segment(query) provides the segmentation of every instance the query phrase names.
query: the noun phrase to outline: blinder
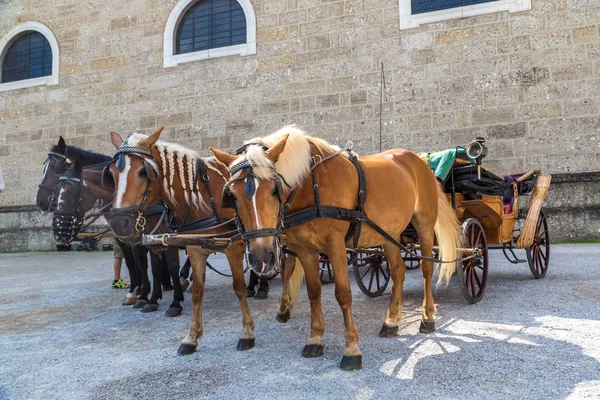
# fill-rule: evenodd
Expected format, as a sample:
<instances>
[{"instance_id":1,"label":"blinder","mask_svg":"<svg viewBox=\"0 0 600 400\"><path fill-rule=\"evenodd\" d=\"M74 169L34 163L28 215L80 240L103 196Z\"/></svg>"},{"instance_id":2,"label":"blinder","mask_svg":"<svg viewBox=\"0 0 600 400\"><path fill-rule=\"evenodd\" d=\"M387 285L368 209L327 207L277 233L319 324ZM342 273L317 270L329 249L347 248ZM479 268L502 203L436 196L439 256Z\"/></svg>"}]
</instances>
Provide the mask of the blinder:
<instances>
[{"instance_id":1,"label":"blinder","mask_svg":"<svg viewBox=\"0 0 600 400\"><path fill-rule=\"evenodd\" d=\"M144 165L146 174L150 182L154 182L156 180L157 176L157 167L149 162L148 160L144 160Z\"/></svg>"},{"instance_id":2,"label":"blinder","mask_svg":"<svg viewBox=\"0 0 600 400\"><path fill-rule=\"evenodd\" d=\"M224 188L222 195L221 206L222 208L226 208L235 209L235 199L228 186Z\"/></svg>"}]
</instances>

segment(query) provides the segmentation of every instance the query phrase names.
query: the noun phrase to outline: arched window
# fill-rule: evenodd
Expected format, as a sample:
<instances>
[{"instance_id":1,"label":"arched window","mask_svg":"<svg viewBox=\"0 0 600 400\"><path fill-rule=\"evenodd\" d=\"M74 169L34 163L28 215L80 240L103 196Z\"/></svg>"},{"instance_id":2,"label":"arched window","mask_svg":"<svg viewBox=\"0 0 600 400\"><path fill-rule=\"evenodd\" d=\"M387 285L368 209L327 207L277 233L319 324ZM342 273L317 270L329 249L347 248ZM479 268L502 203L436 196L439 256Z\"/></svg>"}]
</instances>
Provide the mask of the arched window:
<instances>
[{"instance_id":1,"label":"arched window","mask_svg":"<svg viewBox=\"0 0 600 400\"><path fill-rule=\"evenodd\" d=\"M0 91L10 90L40 85L58 85L58 44L51 30L46 26L37 22L26 22L14 28L0 42Z\"/></svg>"},{"instance_id":2,"label":"arched window","mask_svg":"<svg viewBox=\"0 0 600 400\"><path fill-rule=\"evenodd\" d=\"M49 44L45 37L40 33L35 31L29 31L22 34L14 40L6 52L2 65L1 83L5 83L34 78L52 75L52 52Z\"/></svg>"},{"instance_id":3,"label":"arched window","mask_svg":"<svg viewBox=\"0 0 600 400\"><path fill-rule=\"evenodd\" d=\"M167 22L164 39L164 67L171 67L180 63L229 55L241 55L256 54L256 19L252 5L249 0L180 0L171 13Z\"/></svg>"}]
</instances>

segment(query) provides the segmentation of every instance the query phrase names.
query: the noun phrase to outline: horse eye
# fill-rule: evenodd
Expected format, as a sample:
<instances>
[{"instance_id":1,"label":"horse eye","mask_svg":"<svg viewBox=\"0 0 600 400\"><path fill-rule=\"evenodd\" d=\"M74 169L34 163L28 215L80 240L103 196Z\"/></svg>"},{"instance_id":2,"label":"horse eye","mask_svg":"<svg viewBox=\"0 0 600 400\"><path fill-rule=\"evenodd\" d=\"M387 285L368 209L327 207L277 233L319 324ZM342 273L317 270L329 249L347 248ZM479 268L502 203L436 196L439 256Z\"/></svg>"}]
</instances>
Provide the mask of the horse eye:
<instances>
[{"instance_id":1,"label":"horse eye","mask_svg":"<svg viewBox=\"0 0 600 400\"><path fill-rule=\"evenodd\" d=\"M139 171L139 176L144 177L142 176L147 176L146 170L147 169L143 168Z\"/></svg>"},{"instance_id":2,"label":"horse eye","mask_svg":"<svg viewBox=\"0 0 600 400\"><path fill-rule=\"evenodd\" d=\"M275 187L272 191L272 196L276 196L278 193L277 187Z\"/></svg>"}]
</instances>

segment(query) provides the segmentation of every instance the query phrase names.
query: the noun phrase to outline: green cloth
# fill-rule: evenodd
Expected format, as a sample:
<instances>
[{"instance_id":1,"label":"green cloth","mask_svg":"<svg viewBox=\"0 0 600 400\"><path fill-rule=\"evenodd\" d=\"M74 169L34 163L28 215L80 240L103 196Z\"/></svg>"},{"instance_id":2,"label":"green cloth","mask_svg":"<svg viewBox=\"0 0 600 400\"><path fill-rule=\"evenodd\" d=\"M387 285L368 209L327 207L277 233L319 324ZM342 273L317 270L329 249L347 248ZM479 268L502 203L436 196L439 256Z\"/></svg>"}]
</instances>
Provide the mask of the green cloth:
<instances>
[{"instance_id":1,"label":"green cloth","mask_svg":"<svg viewBox=\"0 0 600 400\"><path fill-rule=\"evenodd\" d=\"M457 154L466 154L466 150L463 148L454 148L447 150L429 153L428 152L429 160L429 166L433 171L436 176L442 181L445 181L449 174L455 161Z\"/></svg>"}]
</instances>

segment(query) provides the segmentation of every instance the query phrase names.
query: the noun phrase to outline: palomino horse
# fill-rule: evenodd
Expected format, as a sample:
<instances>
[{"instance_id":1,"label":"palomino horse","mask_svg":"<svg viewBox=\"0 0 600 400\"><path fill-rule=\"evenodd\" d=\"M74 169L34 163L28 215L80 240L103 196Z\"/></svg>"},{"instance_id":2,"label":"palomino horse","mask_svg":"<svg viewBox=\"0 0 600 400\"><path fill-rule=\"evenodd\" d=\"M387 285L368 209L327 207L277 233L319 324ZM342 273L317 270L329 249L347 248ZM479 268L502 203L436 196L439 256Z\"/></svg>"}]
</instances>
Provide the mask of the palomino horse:
<instances>
[{"instance_id":1,"label":"palomino horse","mask_svg":"<svg viewBox=\"0 0 600 400\"><path fill-rule=\"evenodd\" d=\"M139 215L148 204L159 198L175 211L175 216L181 226L190 221L198 221L195 227L204 226L205 232L217 234L229 231L226 222L234 216L232 210L223 210L220 205L220 196L215 200L212 193L220 194L229 176L227 170L213 158L203 159L195 152L176 144L158 141L163 127L149 136L137 133L131 134L125 141L116 133L111 133L112 142L117 149L114 162L109 168L117 187L111 214L110 225L117 235L127 237L138 234ZM189 334L183 339L177 354L184 355L193 353L197 349L198 339L203 335L202 307L206 264L208 256L215 251L197 246L188 246L187 249L193 272L192 291L193 310ZM243 266L244 243L239 241L233 243L223 251L229 262L233 278L233 288L241 306L243 327L237 347L238 350L247 350L255 346L254 323L247 300ZM218 224L218 228L210 228Z\"/></svg>"},{"instance_id":2,"label":"palomino horse","mask_svg":"<svg viewBox=\"0 0 600 400\"><path fill-rule=\"evenodd\" d=\"M435 236L439 245L441 260L455 261L459 239L459 225L453 211L430 169L412 152L398 149L357 159L350 153L346 154L323 140L308 136L294 127L287 127L268 136L247 142L245 153L238 156L210 148L216 158L230 169L231 177L226 187L223 201L234 206L248 247L250 266L261 275L277 267L281 230L285 229L287 243L292 245L304 268L311 309L311 333L302 354L306 357L316 357L323 354L324 321L322 311L318 260L320 252L328 255L335 273L335 295L344 316L346 345L340 367L347 370L358 369L362 367L362 354L358 346L358 335L351 310L352 296L348 277L347 246L366 248L382 245L389 264L393 285L390 303L380 336L395 336L401 321L402 291L406 268L399 249L389 238L398 240L410 221L417 230L423 256L431 257ZM432 291L433 263L424 259L421 263L424 280L424 299L420 332L433 332L435 309ZM455 268L453 262L442 265L440 278L449 279ZM283 217L303 210L307 213L305 219L300 213L293 224ZM378 233L371 223L383 230ZM363 185L358 185L361 174ZM383 231L390 236L381 236Z\"/></svg>"}]
</instances>

